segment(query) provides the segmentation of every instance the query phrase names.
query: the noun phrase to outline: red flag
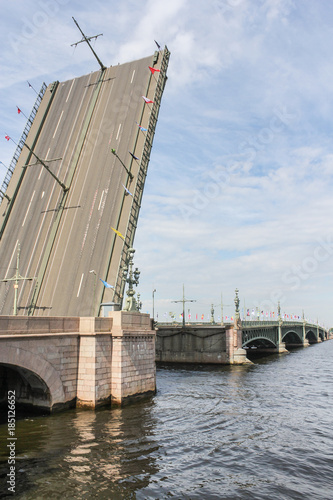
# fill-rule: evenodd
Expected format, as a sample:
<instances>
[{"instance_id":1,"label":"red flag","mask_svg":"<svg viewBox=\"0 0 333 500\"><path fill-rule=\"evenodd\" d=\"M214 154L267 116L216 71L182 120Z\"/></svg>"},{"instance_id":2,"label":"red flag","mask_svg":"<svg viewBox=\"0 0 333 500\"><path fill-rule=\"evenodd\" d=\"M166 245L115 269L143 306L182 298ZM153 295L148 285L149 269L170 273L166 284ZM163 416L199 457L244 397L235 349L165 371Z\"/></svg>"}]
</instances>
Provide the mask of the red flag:
<instances>
[{"instance_id":1,"label":"red flag","mask_svg":"<svg viewBox=\"0 0 333 500\"><path fill-rule=\"evenodd\" d=\"M21 112L20 108L17 106L18 114L22 113Z\"/></svg>"},{"instance_id":2,"label":"red flag","mask_svg":"<svg viewBox=\"0 0 333 500\"><path fill-rule=\"evenodd\" d=\"M5 138L8 142L10 139L11 138L7 135L6 134Z\"/></svg>"},{"instance_id":3,"label":"red flag","mask_svg":"<svg viewBox=\"0 0 333 500\"><path fill-rule=\"evenodd\" d=\"M153 75L155 72L160 72L160 69L153 68L149 66L149 68Z\"/></svg>"},{"instance_id":4,"label":"red flag","mask_svg":"<svg viewBox=\"0 0 333 500\"><path fill-rule=\"evenodd\" d=\"M151 100L144 96L141 97L145 100L146 103L152 103L155 102Z\"/></svg>"}]
</instances>

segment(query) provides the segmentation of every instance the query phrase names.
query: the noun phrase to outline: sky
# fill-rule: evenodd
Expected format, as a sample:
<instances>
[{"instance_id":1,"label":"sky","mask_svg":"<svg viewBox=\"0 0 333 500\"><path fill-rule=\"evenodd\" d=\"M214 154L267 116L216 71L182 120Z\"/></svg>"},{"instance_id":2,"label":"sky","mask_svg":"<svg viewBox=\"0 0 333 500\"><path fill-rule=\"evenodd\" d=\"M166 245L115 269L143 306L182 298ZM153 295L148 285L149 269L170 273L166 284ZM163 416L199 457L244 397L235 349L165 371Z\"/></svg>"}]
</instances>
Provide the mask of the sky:
<instances>
[{"instance_id":1,"label":"sky","mask_svg":"<svg viewBox=\"0 0 333 500\"><path fill-rule=\"evenodd\" d=\"M241 308L272 312L280 301L282 313L299 315L333 328L333 227L332 165L333 161L332 121L333 113L333 2L326 0L176 0L107 1L68 0L1 0L0 37L1 42L0 67L0 186L15 149L12 142L4 139L5 134L20 139L26 119L17 113L17 105L28 117L42 82L64 81L99 69L98 63L85 45L70 46L82 38L72 19L76 19L87 36L103 33L94 43L94 48L105 66L123 63L151 55L157 49L154 40L171 51L167 82L162 101L135 240L135 264L141 272L138 289L143 311L152 314L154 289L154 309L159 321L170 320L170 312L179 317L183 305L171 301L181 299L184 285L186 298L196 301L186 303L186 316L209 319L212 303L217 321L221 313L221 295L224 315L233 315L235 288L239 290Z\"/></svg>"}]
</instances>

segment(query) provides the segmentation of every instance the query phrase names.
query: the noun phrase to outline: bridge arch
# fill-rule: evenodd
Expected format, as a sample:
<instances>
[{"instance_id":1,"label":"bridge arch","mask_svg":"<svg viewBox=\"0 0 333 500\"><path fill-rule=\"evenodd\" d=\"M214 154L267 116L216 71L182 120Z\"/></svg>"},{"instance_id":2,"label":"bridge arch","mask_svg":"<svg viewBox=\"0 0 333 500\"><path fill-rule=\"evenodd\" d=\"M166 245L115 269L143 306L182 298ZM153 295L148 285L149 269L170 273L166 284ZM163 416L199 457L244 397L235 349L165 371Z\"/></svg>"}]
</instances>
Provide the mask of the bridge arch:
<instances>
[{"instance_id":1,"label":"bridge arch","mask_svg":"<svg viewBox=\"0 0 333 500\"><path fill-rule=\"evenodd\" d=\"M50 363L33 352L17 347L5 346L0 351L0 366L4 369L8 369L19 375L24 383L36 392L40 394L41 400L43 402L42 406L51 410L54 405L65 403L65 393L60 375ZM42 390L44 393L42 396Z\"/></svg>"},{"instance_id":2,"label":"bridge arch","mask_svg":"<svg viewBox=\"0 0 333 500\"><path fill-rule=\"evenodd\" d=\"M306 333L306 337L310 344L318 342L317 341L317 334L311 329L309 329Z\"/></svg>"},{"instance_id":3,"label":"bridge arch","mask_svg":"<svg viewBox=\"0 0 333 500\"><path fill-rule=\"evenodd\" d=\"M255 348L253 347L260 348L275 348L276 344L270 339L266 337L261 336L257 336L248 340L243 343L243 348Z\"/></svg>"},{"instance_id":4,"label":"bridge arch","mask_svg":"<svg viewBox=\"0 0 333 500\"><path fill-rule=\"evenodd\" d=\"M282 343L283 341L286 345L290 344L294 345L297 344L302 345L303 343L302 337L301 337L300 333L294 330L289 330L285 332L284 332L282 336Z\"/></svg>"}]
</instances>

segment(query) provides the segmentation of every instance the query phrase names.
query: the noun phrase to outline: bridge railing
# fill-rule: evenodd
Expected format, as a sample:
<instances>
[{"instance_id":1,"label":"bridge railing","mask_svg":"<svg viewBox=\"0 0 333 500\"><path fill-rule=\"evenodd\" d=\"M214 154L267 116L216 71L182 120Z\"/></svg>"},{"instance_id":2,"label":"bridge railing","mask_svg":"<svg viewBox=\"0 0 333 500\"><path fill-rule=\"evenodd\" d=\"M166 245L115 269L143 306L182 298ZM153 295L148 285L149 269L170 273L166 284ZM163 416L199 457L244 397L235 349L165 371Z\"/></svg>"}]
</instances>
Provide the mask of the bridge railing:
<instances>
[{"instance_id":1,"label":"bridge railing","mask_svg":"<svg viewBox=\"0 0 333 500\"><path fill-rule=\"evenodd\" d=\"M27 121L24 129L18 144L8 168L0 190L0 204L8 187L8 186L16 165L29 132L45 92L47 87L46 83L43 83L29 117Z\"/></svg>"}]
</instances>

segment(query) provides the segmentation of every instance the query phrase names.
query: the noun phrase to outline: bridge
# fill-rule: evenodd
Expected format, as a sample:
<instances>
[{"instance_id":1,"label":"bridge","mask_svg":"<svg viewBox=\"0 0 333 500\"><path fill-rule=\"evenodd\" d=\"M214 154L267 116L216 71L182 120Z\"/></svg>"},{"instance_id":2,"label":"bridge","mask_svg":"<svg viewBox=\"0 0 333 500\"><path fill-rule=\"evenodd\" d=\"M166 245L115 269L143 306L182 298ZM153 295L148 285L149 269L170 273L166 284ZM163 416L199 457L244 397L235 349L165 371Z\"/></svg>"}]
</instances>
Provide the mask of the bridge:
<instances>
[{"instance_id":1,"label":"bridge","mask_svg":"<svg viewBox=\"0 0 333 500\"><path fill-rule=\"evenodd\" d=\"M277 321L246 321L242 322L242 348L254 348L262 350L277 350L287 348L299 347L321 342L332 338L330 332L321 326L309 323L305 320L301 321L282 321L281 319Z\"/></svg>"},{"instance_id":2,"label":"bridge","mask_svg":"<svg viewBox=\"0 0 333 500\"><path fill-rule=\"evenodd\" d=\"M16 144L16 149L0 191L0 405L6 406L8 391L14 391L17 404L36 406L51 411L71 406L95 407L104 404L121 404L125 399L153 393L156 387L155 364L155 335L149 315L120 310L123 302L125 284L130 281L133 261L133 244L162 96L167 79L166 75L170 53L167 47L139 60L107 68L102 65L100 70L63 82L56 81L49 85L43 84L20 140L5 136ZM104 303L113 303L114 309L107 318L101 317L101 309Z\"/></svg>"},{"instance_id":3,"label":"bridge","mask_svg":"<svg viewBox=\"0 0 333 500\"><path fill-rule=\"evenodd\" d=\"M156 354L156 360L162 362L183 363L218 364L243 364L248 362L248 354L257 353L273 354L286 352L290 349L297 347L306 347L313 344L333 339L333 332L321 326L307 322L304 317L302 321L284 321L281 316L280 304L278 304L278 321L241 321L240 316L238 291L236 288L235 297L235 308L234 323L216 324L213 317L211 323L169 324L157 323Z\"/></svg>"},{"instance_id":4,"label":"bridge","mask_svg":"<svg viewBox=\"0 0 333 500\"><path fill-rule=\"evenodd\" d=\"M0 193L0 315L55 316L100 316L102 303L111 302L122 305L125 285L123 274L129 249L133 244L161 100L167 78L166 74L170 53L166 47L148 57L135 61L102 69L61 83L57 81L41 89L20 141L6 136L18 144ZM111 286L106 288L101 279ZM15 266L19 256L19 269Z\"/></svg>"},{"instance_id":5,"label":"bridge","mask_svg":"<svg viewBox=\"0 0 333 500\"><path fill-rule=\"evenodd\" d=\"M149 315L136 312L114 311L107 318L79 317L52 317L0 316L0 407L8 408L7 393L12 390L17 407L40 409L46 413L73 407L95 408L102 405L119 406L127 400L152 394L156 391L155 362L155 335Z\"/></svg>"}]
</instances>

